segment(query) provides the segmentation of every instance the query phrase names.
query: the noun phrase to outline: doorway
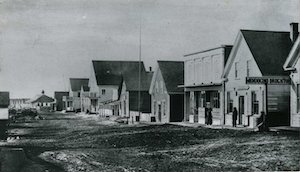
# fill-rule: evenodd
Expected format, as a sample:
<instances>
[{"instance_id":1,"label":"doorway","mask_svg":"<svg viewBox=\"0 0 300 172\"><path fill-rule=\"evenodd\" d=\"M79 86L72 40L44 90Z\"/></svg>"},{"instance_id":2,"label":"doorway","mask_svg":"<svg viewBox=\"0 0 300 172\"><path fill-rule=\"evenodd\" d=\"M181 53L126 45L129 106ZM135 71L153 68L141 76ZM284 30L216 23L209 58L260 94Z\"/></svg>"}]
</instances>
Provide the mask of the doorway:
<instances>
[{"instance_id":1,"label":"doorway","mask_svg":"<svg viewBox=\"0 0 300 172\"><path fill-rule=\"evenodd\" d=\"M239 103L238 118L238 124L241 125L242 123L242 117L244 113L245 107L244 109L245 105L244 100L244 96L239 96Z\"/></svg>"},{"instance_id":2,"label":"doorway","mask_svg":"<svg viewBox=\"0 0 300 172\"><path fill-rule=\"evenodd\" d=\"M161 118L162 108L161 104L158 104L158 121L161 122Z\"/></svg>"}]
</instances>

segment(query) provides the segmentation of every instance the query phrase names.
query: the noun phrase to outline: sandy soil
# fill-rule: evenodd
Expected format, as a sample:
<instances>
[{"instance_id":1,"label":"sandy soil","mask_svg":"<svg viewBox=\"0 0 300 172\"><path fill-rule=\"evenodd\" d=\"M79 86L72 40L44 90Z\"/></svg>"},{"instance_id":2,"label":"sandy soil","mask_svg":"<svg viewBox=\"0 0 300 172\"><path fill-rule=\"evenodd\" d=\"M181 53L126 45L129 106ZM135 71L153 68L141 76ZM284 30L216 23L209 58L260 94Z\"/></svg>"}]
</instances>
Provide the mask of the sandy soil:
<instances>
[{"instance_id":1,"label":"sandy soil","mask_svg":"<svg viewBox=\"0 0 300 172\"><path fill-rule=\"evenodd\" d=\"M88 116L81 114L77 115L73 114L43 114L45 120L27 121L18 122L11 125L10 131L11 135L17 135L21 138L16 141L7 143L3 146L14 147L21 147L27 152L27 156L34 161L43 161L54 165L60 167L65 171L128 171L256 171L265 170L269 171L280 170L300 170L300 137L299 133L278 132L260 133L249 131L243 131L224 129L195 128L170 125L132 125L120 124L94 115Z\"/></svg>"}]
</instances>

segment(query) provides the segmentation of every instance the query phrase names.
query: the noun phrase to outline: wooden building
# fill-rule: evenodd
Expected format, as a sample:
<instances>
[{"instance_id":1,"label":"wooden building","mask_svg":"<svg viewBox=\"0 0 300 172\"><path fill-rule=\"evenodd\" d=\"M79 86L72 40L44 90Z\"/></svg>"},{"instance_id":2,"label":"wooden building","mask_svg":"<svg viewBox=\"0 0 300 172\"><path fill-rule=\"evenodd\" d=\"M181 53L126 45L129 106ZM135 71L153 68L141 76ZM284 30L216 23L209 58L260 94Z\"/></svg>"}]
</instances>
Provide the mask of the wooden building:
<instances>
[{"instance_id":1,"label":"wooden building","mask_svg":"<svg viewBox=\"0 0 300 172\"><path fill-rule=\"evenodd\" d=\"M288 56L284 65L285 70L290 72L291 83L290 92L290 109L291 107L290 116L290 125L293 127L300 127L300 71L300 43L300 36L298 36L297 40L293 39L295 40L294 44ZM294 38L300 33L298 31L298 24L293 22L290 26L295 25L297 26L295 29L295 33L298 33L294 35L290 35Z\"/></svg>"},{"instance_id":2,"label":"wooden building","mask_svg":"<svg viewBox=\"0 0 300 172\"><path fill-rule=\"evenodd\" d=\"M9 116L8 108L9 106L10 101L9 96L9 92L0 92L0 140L5 139L6 139L6 133L7 127Z\"/></svg>"},{"instance_id":3,"label":"wooden building","mask_svg":"<svg viewBox=\"0 0 300 172\"><path fill-rule=\"evenodd\" d=\"M289 32L268 31L246 30L240 30L237 36L228 60L226 64L223 76L225 83L225 125L232 125L232 117L233 107L237 108L238 113L237 122L238 125L252 128L257 126L257 120L263 112L267 113L268 125L270 126L287 125L289 122L289 109L290 86L279 82L274 82L271 84L266 85L271 80L281 80L286 81L288 73L284 71L282 67L289 52L292 46L292 43Z\"/></svg>"},{"instance_id":4,"label":"wooden building","mask_svg":"<svg viewBox=\"0 0 300 172\"><path fill-rule=\"evenodd\" d=\"M20 109L25 108L30 106L31 105L27 102L31 99L27 98L12 98L14 99L10 99L10 108Z\"/></svg>"},{"instance_id":5,"label":"wooden building","mask_svg":"<svg viewBox=\"0 0 300 172\"><path fill-rule=\"evenodd\" d=\"M233 46L227 45L218 47L190 54L184 56L186 59L184 63L185 67L184 87L185 91L185 119L192 123L196 123L205 124L205 118L207 109L210 108L212 109L212 125L224 125L224 87L222 79L222 74L227 60L231 50Z\"/></svg>"},{"instance_id":6,"label":"wooden building","mask_svg":"<svg viewBox=\"0 0 300 172\"><path fill-rule=\"evenodd\" d=\"M89 91L89 86L88 88L89 80L88 78L70 78L70 89L69 94L68 96L64 96L63 98L64 104L65 102L66 111L75 112L80 112L82 109L81 94L82 96L82 88L84 89L83 91L88 93Z\"/></svg>"},{"instance_id":7,"label":"wooden building","mask_svg":"<svg viewBox=\"0 0 300 172\"><path fill-rule=\"evenodd\" d=\"M35 108L39 111L47 112L52 111L56 110L55 109L55 99L53 99L53 98L46 95L45 94L43 90L42 93L37 95L33 99L29 100L29 102L33 108Z\"/></svg>"},{"instance_id":8,"label":"wooden building","mask_svg":"<svg viewBox=\"0 0 300 172\"><path fill-rule=\"evenodd\" d=\"M184 115L184 89L177 86L183 85L184 79L184 63L181 61L157 61L157 67L152 78L151 84L149 92L151 94L152 102L151 100L152 108L152 113L155 117L151 121L166 123L171 122L179 122L183 121Z\"/></svg>"},{"instance_id":9,"label":"wooden building","mask_svg":"<svg viewBox=\"0 0 300 172\"><path fill-rule=\"evenodd\" d=\"M56 111L61 111L66 109L65 104L63 101L63 97L65 96L69 96L69 92L63 91L55 91L54 93L54 97L56 101Z\"/></svg>"},{"instance_id":10,"label":"wooden building","mask_svg":"<svg viewBox=\"0 0 300 172\"><path fill-rule=\"evenodd\" d=\"M151 97L149 93L149 89L151 81L153 74L153 72L142 72L141 75L141 82L139 85L139 77L138 70L137 70L129 75L123 75L123 79L121 91L118 103L120 108L120 116L127 117L129 118L129 120L134 122L137 121L150 121L151 111Z\"/></svg>"},{"instance_id":11,"label":"wooden building","mask_svg":"<svg viewBox=\"0 0 300 172\"><path fill-rule=\"evenodd\" d=\"M120 99L120 95L122 90L123 80L127 85L132 83L130 79L134 79L135 84L137 84L137 76L139 69L139 61L92 61L92 70L90 79L89 83L90 89L90 96L91 102L92 112L96 112L102 115L120 115L121 109ZM141 76L146 75L146 71L143 62L140 63L141 71ZM134 92L131 93L134 94Z\"/></svg>"}]
</instances>

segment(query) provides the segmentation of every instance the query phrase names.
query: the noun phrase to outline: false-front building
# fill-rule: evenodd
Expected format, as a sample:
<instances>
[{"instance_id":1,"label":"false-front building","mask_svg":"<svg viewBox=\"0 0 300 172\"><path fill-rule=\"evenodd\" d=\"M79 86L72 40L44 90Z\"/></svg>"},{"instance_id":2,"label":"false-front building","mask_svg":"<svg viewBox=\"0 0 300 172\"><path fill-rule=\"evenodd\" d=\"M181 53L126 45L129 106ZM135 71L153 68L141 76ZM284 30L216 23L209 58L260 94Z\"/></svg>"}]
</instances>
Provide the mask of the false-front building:
<instances>
[{"instance_id":1,"label":"false-front building","mask_svg":"<svg viewBox=\"0 0 300 172\"><path fill-rule=\"evenodd\" d=\"M192 123L196 123L205 124L205 116L207 108L212 108L212 125L219 125L224 123L224 91L222 79L222 75L225 64L232 48L232 46L223 46L203 51L185 55L184 68L184 80L185 102L185 119Z\"/></svg>"}]
</instances>

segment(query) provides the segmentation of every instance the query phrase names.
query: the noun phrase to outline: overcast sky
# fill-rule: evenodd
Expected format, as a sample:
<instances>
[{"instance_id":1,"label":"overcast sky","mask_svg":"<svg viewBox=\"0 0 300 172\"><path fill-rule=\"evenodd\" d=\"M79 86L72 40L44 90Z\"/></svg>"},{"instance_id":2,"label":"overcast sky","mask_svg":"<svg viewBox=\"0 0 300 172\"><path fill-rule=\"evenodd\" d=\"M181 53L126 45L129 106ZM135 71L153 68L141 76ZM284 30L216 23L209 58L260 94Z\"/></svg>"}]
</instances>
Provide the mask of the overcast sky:
<instances>
[{"instance_id":1,"label":"overcast sky","mask_svg":"<svg viewBox=\"0 0 300 172\"><path fill-rule=\"evenodd\" d=\"M183 0L58 0L0 0L0 90L10 91L12 97L33 97L44 89L48 95L53 96L53 91L63 91L68 90L68 77L89 77L91 70L91 60L138 60L139 38L139 28L140 22L142 29L142 59L147 67L156 65L156 60L184 60L183 55L197 51L215 47L225 44L233 44L234 40L239 29L248 29L289 31L289 22L300 22L300 0L294 0Z\"/></svg>"}]
</instances>

